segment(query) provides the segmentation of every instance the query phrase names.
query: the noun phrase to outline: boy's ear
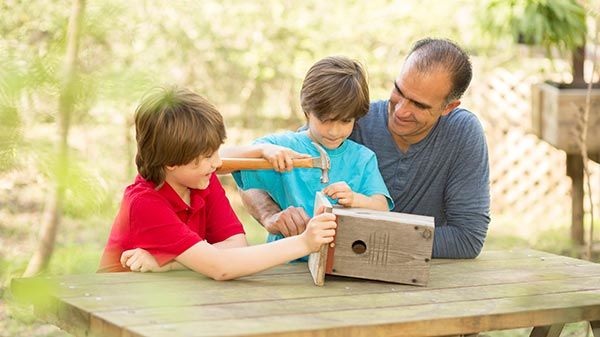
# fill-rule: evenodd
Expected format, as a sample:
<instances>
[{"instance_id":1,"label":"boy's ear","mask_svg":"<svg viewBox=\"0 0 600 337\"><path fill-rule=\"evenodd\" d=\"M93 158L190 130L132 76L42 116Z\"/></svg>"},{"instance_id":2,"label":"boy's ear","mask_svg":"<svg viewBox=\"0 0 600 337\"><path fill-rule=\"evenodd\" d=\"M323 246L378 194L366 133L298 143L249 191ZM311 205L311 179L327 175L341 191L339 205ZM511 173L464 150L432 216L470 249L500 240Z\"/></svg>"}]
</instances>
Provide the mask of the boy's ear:
<instances>
[{"instance_id":1,"label":"boy's ear","mask_svg":"<svg viewBox=\"0 0 600 337\"><path fill-rule=\"evenodd\" d=\"M166 170L171 171L172 171L177 167L175 166L165 166Z\"/></svg>"}]
</instances>

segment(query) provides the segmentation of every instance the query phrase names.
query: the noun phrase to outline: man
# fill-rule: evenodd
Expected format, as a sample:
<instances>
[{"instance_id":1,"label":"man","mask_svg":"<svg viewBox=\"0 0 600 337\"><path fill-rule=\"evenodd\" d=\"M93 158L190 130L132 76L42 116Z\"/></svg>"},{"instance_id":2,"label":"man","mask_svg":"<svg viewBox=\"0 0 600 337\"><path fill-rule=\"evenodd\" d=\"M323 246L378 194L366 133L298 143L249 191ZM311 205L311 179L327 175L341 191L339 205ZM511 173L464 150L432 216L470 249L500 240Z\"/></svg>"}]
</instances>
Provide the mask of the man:
<instances>
[{"instance_id":1,"label":"man","mask_svg":"<svg viewBox=\"0 0 600 337\"><path fill-rule=\"evenodd\" d=\"M459 107L461 97L472 79L472 68L468 55L452 41L426 38L417 42L408 55L399 75L395 80L389 100L372 102L368 114L357 122L350 139L365 145L376 153L380 170L395 204L393 211L431 216L435 218L433 258L475 258L481 251L487 232L489 221L489 168L487 147L482 127L474 114ZM257 190L242 192L242 198L250 213L263 224L270 233L280 233L286 236L297 235L303 231L309 219L303 208L291 207L281 211L264 191Z\"/></svg>"}]
</instances>

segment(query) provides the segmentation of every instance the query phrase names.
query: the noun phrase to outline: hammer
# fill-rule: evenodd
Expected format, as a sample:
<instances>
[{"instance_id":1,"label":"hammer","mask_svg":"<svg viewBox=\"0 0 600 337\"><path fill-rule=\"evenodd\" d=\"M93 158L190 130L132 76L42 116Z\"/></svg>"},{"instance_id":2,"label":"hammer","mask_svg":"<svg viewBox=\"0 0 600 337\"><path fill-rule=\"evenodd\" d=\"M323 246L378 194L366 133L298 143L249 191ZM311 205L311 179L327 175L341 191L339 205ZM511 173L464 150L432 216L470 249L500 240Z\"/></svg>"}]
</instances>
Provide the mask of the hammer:
<instances>
[{"instance_id":1,"label":"hammer","mask_svg":"<svg viewBox=\"0 0 600 337\"><path fill-rule=\"evenodd\" d=\"M223 173L242 170L255 170L274 169L271 163L265 159L261 158L221 158L223 164L217 169L217 173ZM320 168L322 173L320 181L324 184L329 182L328 172L330 168L330 160L328 154L321 146L314 142L312 142L315 147L318 151L320 155L319 157L303 158L292 159L294 168Z\"/></svg>"}]
</instances>

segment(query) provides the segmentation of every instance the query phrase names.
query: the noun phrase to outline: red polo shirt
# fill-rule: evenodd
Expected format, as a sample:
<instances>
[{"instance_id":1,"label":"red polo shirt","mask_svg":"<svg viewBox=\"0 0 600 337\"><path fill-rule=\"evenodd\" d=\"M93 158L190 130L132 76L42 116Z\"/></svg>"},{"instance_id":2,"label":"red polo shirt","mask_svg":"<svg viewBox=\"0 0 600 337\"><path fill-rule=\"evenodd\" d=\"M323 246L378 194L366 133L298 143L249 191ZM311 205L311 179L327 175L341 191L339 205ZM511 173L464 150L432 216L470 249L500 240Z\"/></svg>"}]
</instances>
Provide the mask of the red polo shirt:
<instances>
[{"instance_id":1,"label":"red polo shirt","mask_svg":"<svg viewBox=\"0 0 600 337\"><path fill-rule=\"evenodd\" d=\"M217 177L213 173L208 187L204 190L190 189L190 207L186 204L166 181L159 190L155 190L155 184L147 181L138 175L134 183L126 188L120 208L112 227L110 235L102 256L98 272L129 271L120 265L120 255L126 250L137 248L143 248L153 255L161 266L172 260L198 242L205 240L211 244L225 240L234 235L244 233L243 227L233 210Z\"/></svg>"}]
</instances>

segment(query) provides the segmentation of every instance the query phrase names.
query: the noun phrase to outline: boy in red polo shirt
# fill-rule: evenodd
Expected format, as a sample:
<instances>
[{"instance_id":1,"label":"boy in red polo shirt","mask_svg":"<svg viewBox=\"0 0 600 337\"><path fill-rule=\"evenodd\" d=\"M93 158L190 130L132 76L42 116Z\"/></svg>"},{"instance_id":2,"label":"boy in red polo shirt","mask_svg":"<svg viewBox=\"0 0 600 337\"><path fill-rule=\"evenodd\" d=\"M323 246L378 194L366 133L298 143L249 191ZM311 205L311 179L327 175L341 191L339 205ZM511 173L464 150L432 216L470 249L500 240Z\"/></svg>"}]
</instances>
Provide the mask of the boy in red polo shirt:
<instances>
[{"instance_id":1,"label":"boy in red polo shirt","mask_svg":"<svg viewBox=\"0 0 600 337\"><path fill-rule=\"evenodd\" d=\"M126 188L119 212L115 220L100 263L99 271L163 271L188 268L218 280L231 279L250 274L299 258L319 249L322 244L331 242L335 233L335 215L325 213L314 217L301 235L262 245L248 246L242 225L233 211L222 187L214 172L221 164L218 150L225 138L225 130L222 117L215 107L202 97L190 91L176 88L156 92L146 97L135 112L137 150L136 163L139 173L134 183ZM243 150L244 154L252 156L261 155L270 160L277 169L290 169L280 159L290 157L290 152L272 148L263 148L260 152L255 148ZM229 150L239 156L241 150Z\"/></svg>"}]
</instances>

